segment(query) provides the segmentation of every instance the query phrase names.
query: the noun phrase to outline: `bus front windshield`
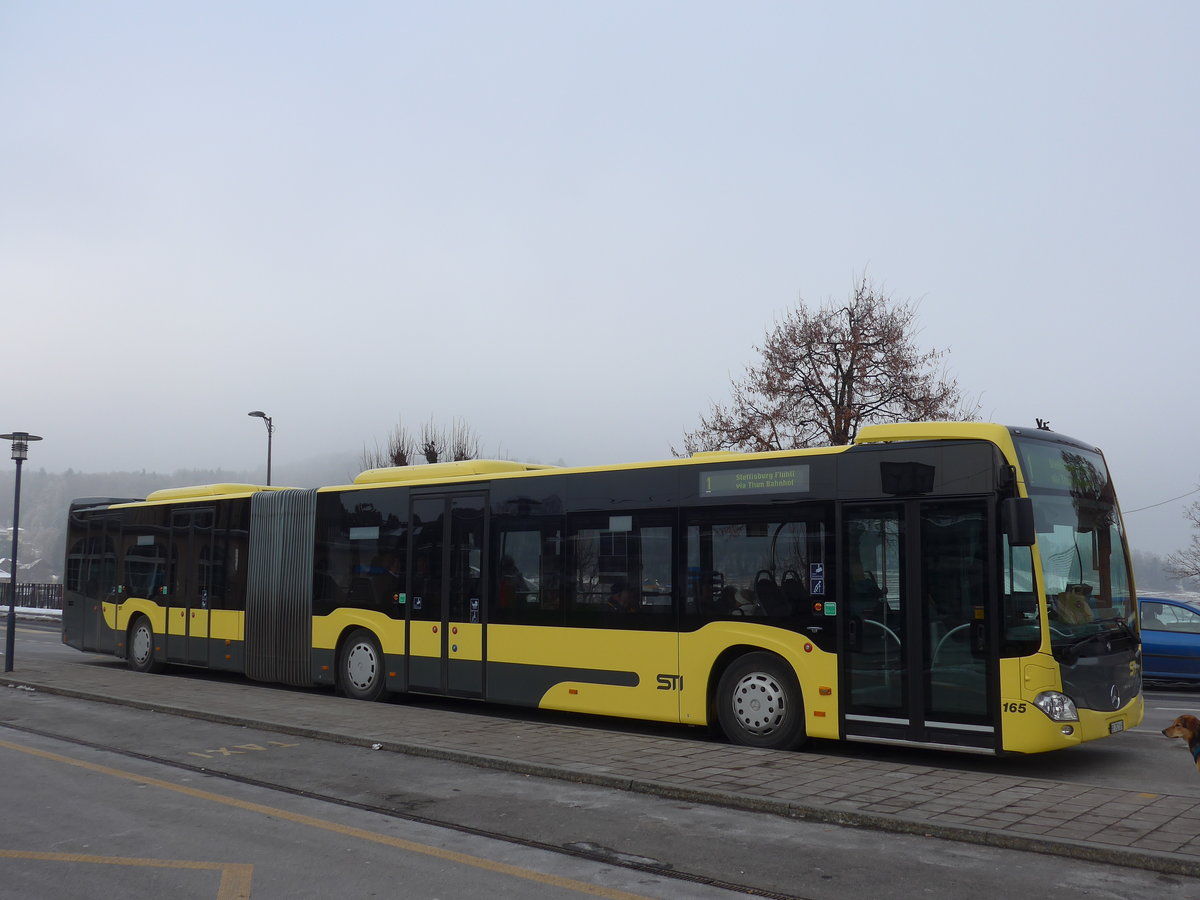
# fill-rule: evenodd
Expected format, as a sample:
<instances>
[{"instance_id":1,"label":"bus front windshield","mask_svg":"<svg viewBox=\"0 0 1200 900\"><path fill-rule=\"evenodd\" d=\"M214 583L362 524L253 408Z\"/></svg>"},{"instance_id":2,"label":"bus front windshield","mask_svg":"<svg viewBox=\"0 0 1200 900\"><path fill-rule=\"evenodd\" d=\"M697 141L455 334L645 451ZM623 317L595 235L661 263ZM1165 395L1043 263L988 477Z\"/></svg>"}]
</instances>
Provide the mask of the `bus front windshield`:
<instances>
[{"instance_id":1,"label":"bus front windshield","mask_svg":"<svg viewBox=\"0 0 1200 900\"><path fill-rule=\"evenodd\" d=\"M1051 642L1057 655L1076 657L1104 654L1116 632L1131 637L1128 624L1133 618L1133 594L1122 527L1115 493L1101 454L1051 440L1017 439L1027 491L1033 502L1036 532L1045 582L1043 589L1051 630Z\"/></svg>"}]
</instances>

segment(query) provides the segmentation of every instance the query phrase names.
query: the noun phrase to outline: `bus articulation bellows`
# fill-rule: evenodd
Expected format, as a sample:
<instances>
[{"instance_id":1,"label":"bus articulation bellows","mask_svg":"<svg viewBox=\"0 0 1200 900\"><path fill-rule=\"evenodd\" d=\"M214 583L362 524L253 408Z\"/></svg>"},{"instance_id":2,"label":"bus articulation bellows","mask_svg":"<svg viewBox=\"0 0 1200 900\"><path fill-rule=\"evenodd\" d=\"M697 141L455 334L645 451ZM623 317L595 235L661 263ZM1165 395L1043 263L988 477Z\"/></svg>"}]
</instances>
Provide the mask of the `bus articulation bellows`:
<instances>
[{"instance_id":1,"label":"bus articulation bellows","mask_svg":"<svg viewBox=\"0 0 1200 900\"><path fill-rule=\"evenodd\" d=\"M1130 728L1142 720L1140 649L1128 549L1109 472L1099 449L1049 431L976 423L917 423L863 427L852 446L769 453L711 453L642 464L562 469L486 459L365 471L350 485L304 490L228 484L158 490L145 499L86 499L70 506L63 640L78 649L114 653L145 673L177 664L238 672L256 680L302 686L329 685L348 697L374 701L388 692L438 694L541 708L719 727L732 742L773 749L794 748L809 738L867 741L987 753L1030 753L1064 748Z\"/></svg>"}]
</instances>

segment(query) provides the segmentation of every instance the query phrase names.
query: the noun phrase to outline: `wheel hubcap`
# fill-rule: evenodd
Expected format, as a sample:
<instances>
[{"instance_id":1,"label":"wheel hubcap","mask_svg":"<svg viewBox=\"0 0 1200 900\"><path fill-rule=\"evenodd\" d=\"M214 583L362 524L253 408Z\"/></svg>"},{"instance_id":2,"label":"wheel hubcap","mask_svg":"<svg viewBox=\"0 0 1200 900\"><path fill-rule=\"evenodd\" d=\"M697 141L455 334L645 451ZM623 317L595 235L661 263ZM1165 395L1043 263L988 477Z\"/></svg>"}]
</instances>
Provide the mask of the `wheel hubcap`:
<instances>
[{"instance_id":1,"label":"wheel hubcap","mask_svg":"<svg viewBox=\"0 0 1200 900\"><path fill-rule=\"evenodd\" d=\"M356 644L348 650L346 660L346 673L349 681L356 689L365 690L371 687L377 676L377 659L373 648L365 644Z\"/></svg>"},{"instance_id":2,"label":"wheel hubcap","mask_svg":"<svg viewBox=\"0 0 1200 900\"><path fill-rule=\"evenodd\" d=\"M745 730L756 735L768 735L778 730L782 725L787 712L784 688L778 681L767 673L758 672L748 674L739 681L733 692L732 704L735 717Z\"/></svg>"},{"instance_id":3,"label":"wheel hubcap","mask_svg":"<svg viewBox=\"0 0 1200 900\"><path fill-rule=\"evenodd\" d=\"M151 640L149 631L144 627L139 627L135 630L132 641L131 650L134 659L138 664L142 664L149 658L150 652Z\"/></svg>"}]
</instances>

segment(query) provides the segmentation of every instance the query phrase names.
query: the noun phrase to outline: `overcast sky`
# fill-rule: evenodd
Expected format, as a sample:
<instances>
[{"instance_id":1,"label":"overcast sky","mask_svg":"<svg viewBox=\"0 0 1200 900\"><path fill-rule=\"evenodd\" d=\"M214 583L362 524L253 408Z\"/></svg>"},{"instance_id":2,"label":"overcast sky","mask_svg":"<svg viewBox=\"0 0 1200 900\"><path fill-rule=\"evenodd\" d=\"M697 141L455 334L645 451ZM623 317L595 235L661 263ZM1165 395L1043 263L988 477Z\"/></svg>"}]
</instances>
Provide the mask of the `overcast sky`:
<instances>
[{"instance_id":1,"label":"overcast sky","mask_svg":"<svg viewBox=\"0 0 1200 900\"><path fill-rule=\"evenodd\" d=\"M244 469L263 464L266 429L245 413L258 408L274 416L276 483L299 461L337 452L357 455L397 423L464 420L480 438L485 455L577 464L664 458L750 361L770 324L797 303L843 299L863 272L894 298L919 300L922 346L949 349L949 367L989 421L1032 425L1036 416L1107 451L1135 547L1163 553L1187 543L1186 498L1130 514L1197 488L1196 262L1200 149L1200 4L1189 2L828 3L582 2L70 2L10 0L0 5L0 288L6 378L0 428L43 434L28 464L51 471Z\"/></svg>"}]
</instances>

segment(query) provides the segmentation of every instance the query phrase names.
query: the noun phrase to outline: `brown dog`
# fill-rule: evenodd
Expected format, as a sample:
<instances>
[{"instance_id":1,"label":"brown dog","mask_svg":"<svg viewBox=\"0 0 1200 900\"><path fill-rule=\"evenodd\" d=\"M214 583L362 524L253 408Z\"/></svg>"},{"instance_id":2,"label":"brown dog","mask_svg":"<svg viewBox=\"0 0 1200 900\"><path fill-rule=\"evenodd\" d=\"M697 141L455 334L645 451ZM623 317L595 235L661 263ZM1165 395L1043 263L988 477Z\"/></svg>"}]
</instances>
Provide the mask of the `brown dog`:
<instances>
[{"instance_id":1,"label":"brown dog","mask_svg":"<svg viewBox=\"0 0 1200 900\"><path fill-rule=\"evenodd\" d=\"M1181 738L1185 740L1196 764L1198 772L1200 769L1200 719L1191 715L1181 715L1175 719L1171 725L1162 730L1162 734L1169 738Z\"/></svg>"}]
</instances>

